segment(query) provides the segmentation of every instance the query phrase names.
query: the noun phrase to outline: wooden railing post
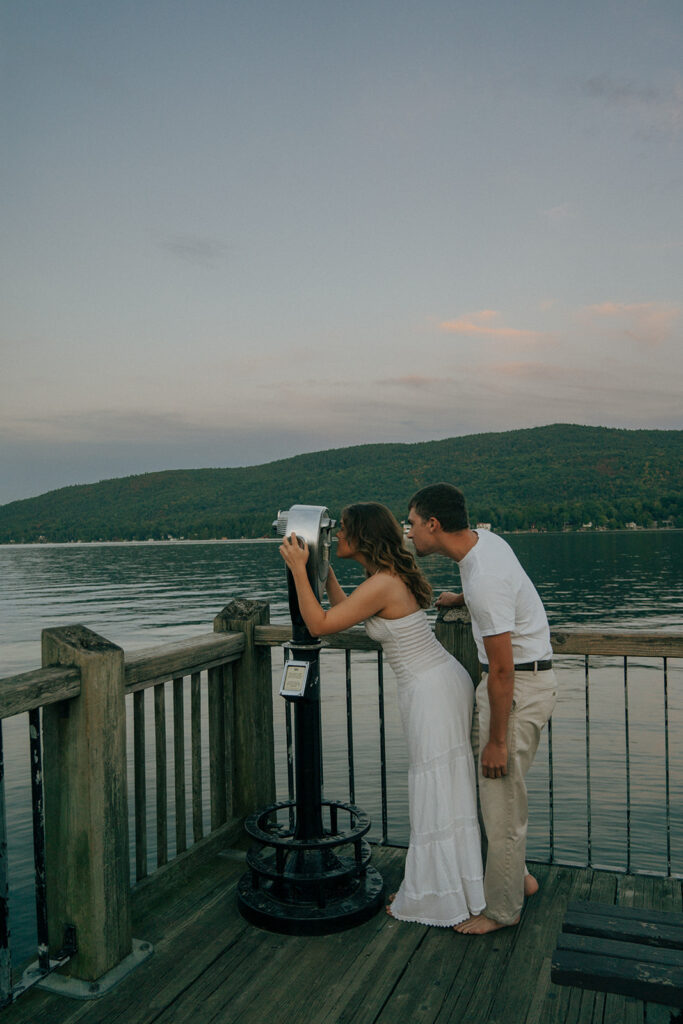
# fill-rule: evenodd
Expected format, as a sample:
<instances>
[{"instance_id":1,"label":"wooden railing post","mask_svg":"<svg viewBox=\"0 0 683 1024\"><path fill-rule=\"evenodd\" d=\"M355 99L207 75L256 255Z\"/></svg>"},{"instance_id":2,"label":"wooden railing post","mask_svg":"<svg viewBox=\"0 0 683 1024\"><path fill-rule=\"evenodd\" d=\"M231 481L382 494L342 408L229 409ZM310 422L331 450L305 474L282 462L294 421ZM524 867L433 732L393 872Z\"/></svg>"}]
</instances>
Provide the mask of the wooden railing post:
<instances>
[{"instance_id":1,"label":"wooden railing post","mask_svg":"<svg viewBox=\"0 0 683 1024\"><path fill-rule=\"evenodd\" d=\"M275 796L273 713L271 652L269 647L256 647L254 640L254 626L269 624L269 605L262 601L237 599L230 602L214 619L214 630L218 632L242 632L245 637L245 648L241 658L232 665L233 694L232 743L232 814L236 817L243 817L273 803Z\"/></svg>"},{"instance_id":2,"label":"wooden railing post","mask_svg":"<svg viewBox=\"0 0 683 1024\"><path fill-rule=\"evenodd\" d=\"M75 926L78 951L65 970L71 977L94 982L131 953L131 939L124 685L124 653L118 646L79 625L42 631L42 666L73 665L81 669L81 695L43 708L46 839L46 873L50 954L56 953L63 945L65 925Z\"/></svg>"},{"instance_id":3,"label":"wooden railing post","mask_svg":"<svg viewBox=\"0 0 683 1024\"><path fill-rule=\"evenodd\" d=\"M476 646L472 633L470 613L466 607L448 608L444 611L439 612L435 625L435 635L447 651L453 655L469 672L476 687L481 677L481 670Z\"/></svg>"},{"instance_id":4,"label":"wooden railing post","mask_svg":"<svg viewBox=\"0 0 683 1024\"><path fill-rule=\"evenodd\" d=\"M481 670L478 654L471 627L471 618L468 608L464 607L450 608L439 612L435 626L435 634L446 650L454 656L468 671L476 688L481 678ZM479 733L478 716L475 711L472 718L471 735L472 749L477 760L479 752Z\"/></svg>"}]
</instances>

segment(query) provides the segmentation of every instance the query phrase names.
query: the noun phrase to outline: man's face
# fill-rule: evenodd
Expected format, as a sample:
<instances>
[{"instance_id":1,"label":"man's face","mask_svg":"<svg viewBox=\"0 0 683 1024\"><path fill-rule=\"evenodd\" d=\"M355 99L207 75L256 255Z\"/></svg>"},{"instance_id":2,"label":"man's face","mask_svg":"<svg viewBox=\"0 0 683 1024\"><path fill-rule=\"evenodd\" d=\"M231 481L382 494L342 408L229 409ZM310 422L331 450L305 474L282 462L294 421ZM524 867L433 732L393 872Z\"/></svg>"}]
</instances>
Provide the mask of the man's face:
<instances>
[{"instance_id":1,"label":"man's face","mask_svg":"<svg viewBox=\"0 0 683 1024\"><path fill-rule=\"evenodd\" d=\"M408 520L410 527L407 536L413 542L417 555L421 556L433 553L436 549L434 542L434 521L433 517L426 520L416 512L415 508L411 508L408 515Z\"/></svg>"}]
</instances>

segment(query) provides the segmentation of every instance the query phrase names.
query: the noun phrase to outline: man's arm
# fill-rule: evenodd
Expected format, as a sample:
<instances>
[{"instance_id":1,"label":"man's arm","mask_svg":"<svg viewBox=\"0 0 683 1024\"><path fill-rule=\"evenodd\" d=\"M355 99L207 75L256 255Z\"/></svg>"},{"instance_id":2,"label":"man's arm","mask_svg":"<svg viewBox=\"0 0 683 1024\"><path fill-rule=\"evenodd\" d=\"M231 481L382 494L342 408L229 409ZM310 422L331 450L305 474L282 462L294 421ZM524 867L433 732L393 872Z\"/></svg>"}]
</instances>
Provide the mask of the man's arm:
<instances>
[{"instance_id":1,"label":"man's arm","mask_svg":"<svg viewBox=\"0 0 683 1024\"><path fill-rule=\"evenodd\" d=\"M464 596L462 593L448 592L443 592L435 599L435 605L437 608L456 607L460 607L464 606Z\"/></svg>"},{"instance_id":2,"label":"man's arm","mask_svg":"<svg viewBox=\"0 0 683 1024\"><path fill-rule=\"evenodd\" d=\"M499 778L507 774L508 753L506 739L508 721L512 705L514 689L514 661L510 632L483 637L489 668L487 686L491 714L489 739L481 754L482 774L488 778Z\"/></svg>"}]
</instances>

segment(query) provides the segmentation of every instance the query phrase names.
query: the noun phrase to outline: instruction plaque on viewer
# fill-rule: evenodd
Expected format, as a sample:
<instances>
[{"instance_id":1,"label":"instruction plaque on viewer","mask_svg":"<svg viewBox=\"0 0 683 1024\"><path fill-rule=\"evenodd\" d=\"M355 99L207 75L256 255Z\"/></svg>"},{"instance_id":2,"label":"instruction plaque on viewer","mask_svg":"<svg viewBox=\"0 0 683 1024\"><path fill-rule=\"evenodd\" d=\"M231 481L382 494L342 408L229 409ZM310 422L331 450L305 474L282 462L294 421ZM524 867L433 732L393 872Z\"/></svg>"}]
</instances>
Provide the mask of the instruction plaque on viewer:
<instances>
[{"instance_id":1,"label":"instruction plaque on viewer","mask_svg":"<svg viewBox=\"0 0 683 1024\"><path fill-rule=\"evenodd\" d=\"M280 690L280 695L289 698L296 698L303 697L309 673L310 663L305 661L289 660L284 666L282 680Z\"/></svg>"}]
</instances>

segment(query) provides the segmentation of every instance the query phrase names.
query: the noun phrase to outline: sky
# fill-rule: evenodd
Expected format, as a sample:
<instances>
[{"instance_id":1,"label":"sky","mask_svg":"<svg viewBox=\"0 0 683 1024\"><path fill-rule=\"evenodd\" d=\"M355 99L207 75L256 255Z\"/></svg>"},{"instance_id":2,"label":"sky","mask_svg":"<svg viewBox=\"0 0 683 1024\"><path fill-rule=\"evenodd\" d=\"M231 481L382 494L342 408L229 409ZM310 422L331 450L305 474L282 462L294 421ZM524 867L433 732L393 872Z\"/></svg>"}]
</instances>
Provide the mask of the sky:
<instances>
[{"instance_id":1,"label":"sky","mask_svg":"<svg viewBox=\"0 0 683 1024\"><path fill-rule=\"evenodd\" d=\"M372 442L411 442L563 422L635 428L683 427L683 5L680 0L351 0L115 0L7 0L0 6L0 504L68 485L164 469L254 465L304 452Z\"/></svg>"}]
</instances>

